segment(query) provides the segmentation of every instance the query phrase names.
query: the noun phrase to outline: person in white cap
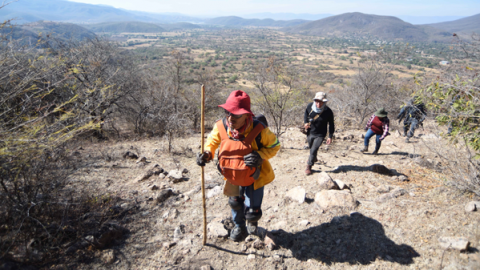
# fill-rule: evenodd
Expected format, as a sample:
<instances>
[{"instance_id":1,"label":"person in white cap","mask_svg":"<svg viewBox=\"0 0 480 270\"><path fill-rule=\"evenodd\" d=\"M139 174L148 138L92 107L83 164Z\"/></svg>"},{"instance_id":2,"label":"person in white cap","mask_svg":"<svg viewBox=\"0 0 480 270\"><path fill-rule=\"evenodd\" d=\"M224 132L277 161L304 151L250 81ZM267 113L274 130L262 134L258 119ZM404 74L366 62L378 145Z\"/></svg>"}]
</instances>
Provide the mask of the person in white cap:
<instances>
[{"instance_id":1,"label":"person in white cap","mask_svg":"<svg viewBox=\"0 0 480 270\"><path fill-rule=\"evenodd\" d=\"M310 153L305 171L306 175L312 175L312 167L317 160L317 153L327 134L327 125L328 127L328 137L326 143L328 146L332 141L335 128L334 125L334 115L331 109L326 104L327 102L326 93L322 92L317 92L314 98L314 102L308 104L304 116L304 126L307 131L308 129L307 136L308 145L310 149Z\"/></svg>"}]
</instances>

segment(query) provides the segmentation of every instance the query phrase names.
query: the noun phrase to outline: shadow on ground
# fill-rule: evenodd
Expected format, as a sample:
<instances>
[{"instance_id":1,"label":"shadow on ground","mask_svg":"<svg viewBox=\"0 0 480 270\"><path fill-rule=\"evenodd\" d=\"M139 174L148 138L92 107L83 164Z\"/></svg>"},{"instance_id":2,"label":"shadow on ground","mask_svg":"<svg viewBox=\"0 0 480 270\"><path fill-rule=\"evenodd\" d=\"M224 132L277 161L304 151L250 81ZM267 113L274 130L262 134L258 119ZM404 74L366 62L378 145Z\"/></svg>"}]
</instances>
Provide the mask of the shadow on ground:
<instances>
[{"instance_id":1,"label":"shadow on ground","mask_svg":"<svg viewBox=\"0 0 480 270\"><path fill-rule=\"evenodd\" d=\"M378 258L383 260L406 265L414 263L413 258L420 256L412 247L404 244L398 245L386 236L382 224L375 220L359 213L355 213L349 216L338 216L333 218L331 222L322 224L297 233L290 233L280 230L276 232L277 245L292 251L292 256L299 260L305 261L309 259L314 259L327 264L331 264L337 262L343 263L368 265L373 262Z\"/></svg>"}]
</instances>

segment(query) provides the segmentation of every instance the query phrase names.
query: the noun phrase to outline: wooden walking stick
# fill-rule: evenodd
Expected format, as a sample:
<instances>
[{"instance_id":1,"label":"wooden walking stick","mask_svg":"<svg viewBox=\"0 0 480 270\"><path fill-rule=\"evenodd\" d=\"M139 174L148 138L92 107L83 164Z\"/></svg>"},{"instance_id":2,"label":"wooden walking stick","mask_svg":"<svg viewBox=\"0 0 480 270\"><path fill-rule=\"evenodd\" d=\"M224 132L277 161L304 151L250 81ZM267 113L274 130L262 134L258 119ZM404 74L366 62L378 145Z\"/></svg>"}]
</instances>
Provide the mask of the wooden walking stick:
<instances>
[{"instance_id":1,"label":"wooden walking stick","mask_svg":"<svg viewBox=\"0 0 480 270\"><path fill-rule=\"evenodd\" d=\"M203 213L203 245L206 245L207 234L206 221L206 211L205 190L205 183L204 172L205 166L201 166L201 187L202 191ZM204 151L204 136L205 130L204 126L205 104L205 87L203 84L201 87L201 152L203 155Z\"/></svg>"}]
</instances>

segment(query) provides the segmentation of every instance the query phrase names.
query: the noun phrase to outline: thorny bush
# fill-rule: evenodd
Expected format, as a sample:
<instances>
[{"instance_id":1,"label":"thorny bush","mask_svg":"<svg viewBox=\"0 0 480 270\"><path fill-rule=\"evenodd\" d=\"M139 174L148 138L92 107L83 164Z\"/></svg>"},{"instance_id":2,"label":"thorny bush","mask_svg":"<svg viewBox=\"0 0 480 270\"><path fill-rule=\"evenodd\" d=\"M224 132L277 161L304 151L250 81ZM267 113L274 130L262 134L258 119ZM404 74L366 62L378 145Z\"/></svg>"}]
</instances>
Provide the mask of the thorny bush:
<instances>
[{"instance_id":1,"label":"thorny bush","mask_svg":"<svg viewBox=\"0 0 480 270\"><path fill-rule=\"evenodd\" d=\"M480 195L480 135L479 131L480 117L480 77L478 68L474 68L467 65L452 64L444 69L442 73L430 82L423 83L420 77L416 79L417 83L421 86L417 93L427 106L435 115L438 123L447 126L447 131L442 134L453 143L458 148L455 155L443 155L446 161L451 161L449 168L454 174L453 184L461 189L470 191ZM461 40L457 35L457 49L465 54L465 58L470 60L477 59L480 51L480 35L474 34L469 41Z\"/></svg>"},{"instance_id":2,"label":"thorny bush","mask_svg":"<svg viewBox=\"0 0 480 270\"><path fill-rule=\"evenodd\" d=\"M72 148L68 147L69 143L80 136L94 132L101 134L103 124L116 110L120 101L137 87L138 79L133 74L128 57L118 51L114 45L102 40L97 39L80 42L63 42L55 40L44 40L41 46L23 47L21 41L16 41L4 35L0 44L0 134L0 198L2 202L0 209L0 259L8 258L26 262L38 262L52 257L66 241L73 241L82 235L84 230L77 217L96 205L88 202L83 190L69 190L68 185L71 174L79 164L71 163Z\"/></svg>"}]
</instances>

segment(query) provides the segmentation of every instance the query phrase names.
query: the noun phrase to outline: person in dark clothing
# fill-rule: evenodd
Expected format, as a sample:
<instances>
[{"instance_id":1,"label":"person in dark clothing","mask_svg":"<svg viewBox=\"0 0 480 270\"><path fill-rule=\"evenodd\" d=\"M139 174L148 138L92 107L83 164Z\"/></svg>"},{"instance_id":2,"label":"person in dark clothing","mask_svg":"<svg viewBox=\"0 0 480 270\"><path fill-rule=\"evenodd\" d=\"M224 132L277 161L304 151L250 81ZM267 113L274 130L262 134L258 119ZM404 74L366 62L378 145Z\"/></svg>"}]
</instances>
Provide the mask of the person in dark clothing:
<instances>
[{"instance_id":1,"label":"person in dark clothing","mask_svg":"<svg viewBox=\"0 0 480 270\"><path fill-rule=\"evenodd\" d=\"M406 142L408 143L410 138L414 136L414 132L417 127L422 124L426 116L426 109L425 105L421 102L416 102L416 97L412 98L401 110L397 117L399 124L404 117L404 136L406 136Z\"/></svg>"},{"instance_id":2,"label":"person in dark clothing","mask_svg":"<svg viewBox=\"0 0 480 270\"><path fill-rule=\"evenodd\" d=\"M304 116L304 123L305 129L309 129L307 139L308 145L310 149L310 153L305 171L306 175L312 175L312 167L317 160L317 153L327 134L327 124L328 126L328 131L329 135L325 144L329 145L332 141L335 128L334 125L334 115L331 109L326 104L327 101L326 94L322 92L317 92L314 98L314 102L308 104Z\"/></svg>"},{"instance_id":3,"label":"person in dark clothing","mask_svg":"<svg viewBox=\"0 0 480 270\"><path fill-rule=\"evenodd\" d=\"M365 130L367 130L364 141L364 147L360 152L368 152L369 141L373 135L376 135L376 145L373 155L377 155L379 150L381 146L381 143L385 137L389 135L389 120L387 116L389 114L383 109L385 108L381 108L375 112L368 121Z\"/></svg>"},{"instance_id":4,"label":"person in dark clothing","mask_svg":"<svg viewBox=\"0 0 480 270\"><path fill-rule=\"evenodd\" d=\"M450 117L453 117L453 116L455 112L454 106L453 106L456 101L460 98L460 95L455 95L453 99L452 100L449 105L450 105ZM447 133L449 136L452 132L453 130L453 123L452 118L450 118L450 121L448 123L448 128Z\"/></svg>"}]
</instances>

